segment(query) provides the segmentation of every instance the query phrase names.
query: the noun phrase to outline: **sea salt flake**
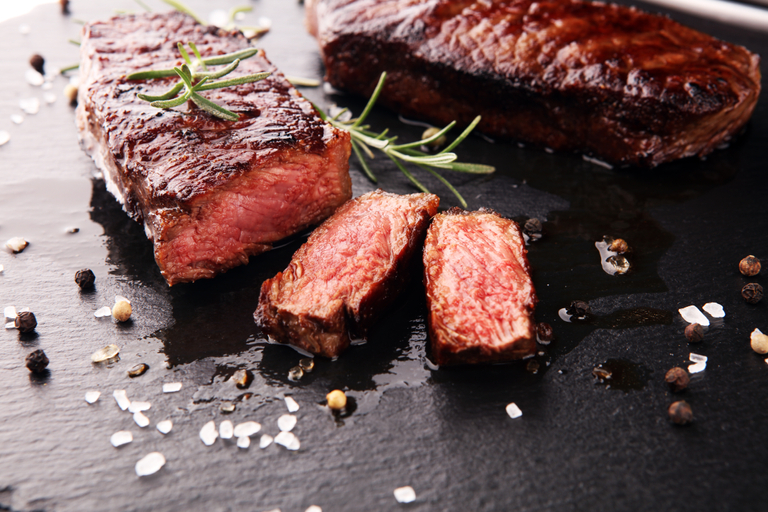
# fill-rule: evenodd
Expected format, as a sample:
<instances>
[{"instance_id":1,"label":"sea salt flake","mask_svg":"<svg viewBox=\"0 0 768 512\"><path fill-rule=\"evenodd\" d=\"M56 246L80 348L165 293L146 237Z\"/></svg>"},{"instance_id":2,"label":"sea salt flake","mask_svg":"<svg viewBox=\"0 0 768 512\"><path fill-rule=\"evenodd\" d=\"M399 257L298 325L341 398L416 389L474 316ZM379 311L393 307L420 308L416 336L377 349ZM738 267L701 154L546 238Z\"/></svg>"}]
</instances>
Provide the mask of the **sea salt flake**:
<instances>
[{"instance_id":1,"label":"sea salt flake","mask_svg":"<svg viewBox=\"0 0 768 512\"><path fill-rule=\"evenodd\" d=\"M15 329L15 322L9 322L5 324L5 329Z\"/></svg>"},{"instance_id":2,"label":"sea salt flake","mask_svg":"<svg viewBox=\"0 0 768 512\"><path fill-rule=\"evenodd\" d=\"M4 308L4 315L6 320L15 320L15 319L18 314L16 308L13 306L8 306Z\"/></svg>"},{"instance_id":3,"label":"sea salt flake","mask_svg":"<svg viewBox=\"0 0 768 512\"><path fill-rule=\"evenodd\" d=\"M410 503L416 500L416 495L414 489L410 486L405 486L394 489L394 493L395 499L400 503Z\"/></svg>"},{"instance_id":4,"label":"sea salt flake","mask_svg":"<svg viewBox=\"0 0 768 512\"><path fill-rule=\"evenodd\" d=\"M689 360L695 363L706 363L708 359L707 356L702 355L694 353L690 353L689 356Z\"/></svg>"},{"instance_id":5,"label":"sea salt flake","mask_svg":"<svg viewBox=\"0 0 768 512\"><path fill-rule=\"evenodd\" d=\"M165 457L160 452L151 452L136 463L135 468L136 473L139 477L151 475L157 472L165 465L166 461Z\"/></svg>"},{"instance_id":6,"label":"sea salt flake","mask_svg":"<svg viewBox=\"0 0 768 512\"><path fill-rule=\"evenodd\" d=\"M230 420L225 420L220 424L219 429L219 436L223 439L231 439L233 436L233 424Z\"/></svg>"},{"instance_id":7,"label":"sea salt flake","mask_svg":"<svg viewBox=\"0 0 768 512\"><path fill-rule=\"evenodd\" d=\"M120 295L116 295L115 298L115 303L122 302L128 302L129 304L131 303L130 300L125 297Z\"/></svg>"},{"instance_id":8,"label":"sea salt flake","mask_svg":"<svg viewBox=\"0 0 768 512\"><path fill-rule=\"evenodd\" d=\"M116 448L129 443L133 442L133 434L129 431L119 431L115 433L110 437L110 443Z\"/></svg>"},{"instance_id":9,"label":"sea salt flake","mask_svg":"<svg viewBox=\"0 0 768 512\"><path fill-rule=\"evenodd\" d=\"M92 404L96 402L100 397L101 393L98 391L89 391L85 393L85 401L90 404Z\"/></svg>"},{"instance_id":10,"label":"sea salt flake","mask_svg":"<svg viewBox=\"0 0 768 512\"><path fill-rule=\"evenodd\" d=\"M162 391L163 389L163 393L172 393L180 391L182 387L182 383L177 382L175 383L167 383L163 384Z\"/></svg>"},{"instance_id":11,"label":"sea salt flake","mask_svg":"<svg viewBox=\"0 0 768 512\"><path fill-rule=\"evenodd\" d=\"M235 437L249 437L257 433L261 430L261 426L259 423L252 421L241 423L236 426L233 433Z\"/></svg>"},{"instance_id":12,"label":"sea salt flake","mask_svg":"<svg viewBox=\"0 0 768 512\"><path fill-rule=\"evenodd\" d=\"M26 24L20 24L18 28L20 34L26 35L30 33L31 29L30 25Z\"/></svg>"},{"instance_id":13,"label":"sea salt flake","mask_svg":"<svg viewBox=\"0 0 768 512\"><path fill-rule=\"evenodd\" d=\"M237 440L237 445L239 448L246 449L250 446L251 442L250 437L245 436L243 437L238 437Z\"/></svg>"},{"instance_id":14,"label":"sea salt flake","mask_svg":"<svg viewBox=\"0 0 768 512\"><path fill-rule=\"evenodd\" d=\"M141 412L137 412L133 414L133 418L135 422L140 428L144 428L148 426L150 424L150 420Z\"/></svg>"},{"instance_id":15,"label":"sea salt flake","mask_svg":"<svg viewBox=\"0 0 768 512\"><path fill-rule=\"evenodd\" d=\"M298 403L291 397L285 397L285 401L288 411L291 413L298 411L300 407Z\"/></svg>"},{"instance_id":16,"label":"sea salt flake","mask_svg":"<svg viewBox=\"0 0 768 512\"><path fill-rule=\"evenodd\" d=\"M506 406L506 411L509 416L514 419L517 418L521 417L523 413L522 412L520 408L519 408L514 402L510 403Z\"/></svg>"},{"instance_id":17,"label":"sea salt flake","mask_svg":"<svg viewBox=\"0 0 768 512\"><path fill-rule=\"evenodd\" d=\"M158 423L156 427L158 431L165 435L169 433L172 429L173 428L173 424L171 420L163 420Z\"/></svg>"},{"instance_id":18,"label":"sea salt flake","mask_svg":"<svg viewBox=\"0 0 768 512\"><path fill-rule=\"evenodd\" d=\"M46 92L43 96L45 102L50 105L51 104L55 103L57 99L57 97L54 93L50 92Z\"/></svg>"},{"instance_id":19,"label":"sea salt flake","mask_svg":"<svg viewBox=\"0 0 768 512\"><path fill-rule=\"evenodd\" d=\"M105 306L98 309L94 312L94 316L98 318L104 317L111 316L111 308L107 306Z\"/></svg>"},{"instance_id":20,"label":"sea salt flake","mask_svg":"<svg viewBox=\"0 0 768 512\"><path fill-rule=\"evenodd\" d=\"M138 401L134 401L130 403L129 412L133 413L142 412L151 409L151 403L147 402Z\"/></svg>"},{"instance_id":21,"label":"sea salt flake","mask_svg":"<svg viewBox=\"0 0 768 512\"><path fill-rule=\"evenodd\" d=\"M278 425L279 429L283 432L290 432L295 426L297 422L296 416L289 414L283 414L278 420Z\"/></svg>"},{"instance_id":22,"label":"sea salt flake","mask_svg":"<svg viewBox=\"0 0 768 512\"><path fill-rule=\"evenodd\" d=\"M692 305L687 307L678 310L683 319L690 324L697 323L704 327L711 325L708 319L696 306Z\"/></svg>"},{"instance_id":23,"label":"sea salt flake","mask_svg":"<svg viewBox=\"0 0 768 512\"><path fill-rule=\"evenodd\" d=\"M26 114L33 115L39 113L40 103L39 99L35 98L26 98L28 99L23 99L19 101L19 106Z\"/></svg>"},{"instance_id":24,"label":"sea salt flake","mask_svg":"<svg viewBox=\"0 0 768 512\"><path fill-rule=\"evenodd\" d=\"M312 505L305 510L305 512L322 512L322 508L316 505Z\"/></svg>"},{"instance_id":25,"label":"sea salt flake","mask_svg":"<svg viewBox=\"0 0 768 512\"><path fill-rule=\"evenodd\" d=\"M262 450L263 449L269 446L274 441L273 437L267 434L263 434L260 439L259 446Z\"/></svg>"},{"instance_id":26,"label":"sea salt flake","mask_svg":"<svg viewBox=\"0 0 768 512\"><path fill-rule=\"evenodd\" d=\"M0 130L0 146L1 146L7 143L10 139L10 133L4 130ZM2 268L1 268L0 268L0 272L2 272ZM1 264L0 267L1 267L3 266Z\"/></svg>"},{"instance_id":27,"label":"sea salt flake","mask_svg":"<svg viewBox=\"0 0 768 512\"><path fill-rule=\"evenodd\" d=\"M125 390L115 390L112 394L121 410L125 411L129 408L131 403L129 399Z\"/></svg>"},{"instance_id":28,"label":"sea salt flake","mask_svg":"<svg viewBox=\"0 0 768 512\"><path fill-rule=\"evenodd\" d=\"M706 368L706 363L704 362L698 362L694 364L693 364L688 367L688 372L691 374L699 373L705 370Z\"/></svg>"},{"instance_id":29,"label":"sea salt flake","mask_svg":"<svg viewBox=\"0 0 768 512\"><path fill-rule=\"evenodd\" d=\"M711 302L706 304L701 308L707 313L714 318L721 318L725 317L725 313L722 304Z\"/></svg>"},{"instance_id":30,"label":"sea salt flake","mask_svg":"<svg viewBox=\"0 0 768 512\"><path fill-rule=\"evenodd\" d=\"M33 69L28 69L25 73L25 78L27 83L33 86L40 86L44 84L45 80L44 76L37 71Z\"/></svg>"},{"instance_id":31,"label":"sea salt flake","mask_svg":"<svg viewBox=\"0 0 768 512\"><path fill-rule=\"evenodd\" d=\"M118 356L120 349L115 344L111 344L98 350L92 354L91 359L93 363L99 363L103 362L108 361Z\"/></svg>"},{"instance_id":32,"label":"sea salt flake","mask_svg":"<svg viewBox=\"0 0 768 512\"><path fill-rule=\"evenodd\" d=\"M10 120L15 124L19 125L23 123L24 122L24 118L22 115L18 114L14 114L10 116Z\"/></svg>"},{"instance_id":33,"label":"sea salt flake","mask_svg":"<svg viewBox=\"0 0 768 512\"><path fill-rule=\"evenodd\" d=\"M291 432L283 431L278 434L274 439L275 443L283 446L289 450L294 451L300 449L300 443L298 438Z\"/></svg>"},{"instance_id":34,"label":"sea salt flake","mask_svg":"<svg viewBox=\"0 0 768 512\"><path fill-rule=\"evenodd\" d=\"M216 428L215 422L212 420L205 424L202 428L199 434L202 441L206 446L211 446L215 442L219 435L218 431Z\"/></svg>"},{"instance_id":35,"label":"sea salt flake","mask_svg":"<svg viewBox=\"0 0 768 512\"><path fill-rule=\"evenodd\" d=\"M19 253L23 251L29 244L24 238L20 237L13 237L6 242L6 246L14 253Z\"/></svg>"}]
</instances>

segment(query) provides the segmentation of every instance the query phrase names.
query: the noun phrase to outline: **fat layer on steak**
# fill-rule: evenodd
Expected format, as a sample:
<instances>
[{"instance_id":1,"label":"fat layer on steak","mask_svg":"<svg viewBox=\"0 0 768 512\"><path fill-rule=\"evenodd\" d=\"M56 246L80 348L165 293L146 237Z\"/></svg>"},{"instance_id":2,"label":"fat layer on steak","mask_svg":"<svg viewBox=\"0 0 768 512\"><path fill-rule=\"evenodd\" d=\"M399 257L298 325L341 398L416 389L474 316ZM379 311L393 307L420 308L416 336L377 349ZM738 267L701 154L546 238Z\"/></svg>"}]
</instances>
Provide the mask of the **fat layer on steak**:
<instances>
[{"instance_id":1,"label":"fat layer on steak","mask_svg":"<svg viewBox=\"0 0 768 512\"><path fill-rule=\"evenodd\" d=\"M241 116L237 122L227 121L211 116L190 102L171 111L162 111L137 98L138 92L158 96L171 88L178 78L128 82L126 75L141 70L169 68L183 64L176 43L193 41L205 58L251 47L241 33L198 25L190 16L175 13L127 15L88 24L83 27L77 119L81 143L103 172L109 191L121 202L125 211L144 226L163 276L170 285L210 277L248 261L248 257L270 249L272 243L323 221L351 196L351 184L348 172L349 134L324 123L311 106L267 59L263 51L244 61L226 79L267 70L273 74L263 81L201 93Z\"/></svg>"},{"instance_id":2,"label":"fat layer on steak","mask_svg":"<svg viewBox=\"0 0 768 512\"><path fill-rule=\"evenodd\" d=\"M263 283L255 319L264 332L280 342L289 343L312 353L334 358L349 346L351 338L360 338L395 298L410 275L411 265L420 252L429 220L437 211L440 198L431 194L396 195L379 191L366 194L348 202L312 233L308 240L295 254L287 269Z\"/></svg>"},{"instance_id":3,"label":"fat layer on steak","mask_svg":"<svg viewBox=\"0 0 768 512\"><path fill-rule=\"evenodd\" d=\"M455 208L434 217L426 235L423 256L431 355L438 365L466 363L497 362L522 358L535 352L535 326L533 314L537 300L530 273L523 236L517 224L488 210L468 212Z\"/></svg>"},{"instance_id":4,"label":"fat layer on steak","mask_svg":"<svg viewBox=\"0 0 768 512\"><path fill-rule=\"evenodd\" d=\"M326 78L333 86L367 96L371 94L382 70L389 74L379 101L402 114L445 124L455 119L465 125L481 113L479 129L488 134L558 150L584 152L614 164L652 166L683 157L708 154L738 133L752 115L760 90L759 57L744 48L715 39L664 17L617 5L577 0L307 0L307 20L310 31L317 37L326 68Z\"/></svg>"}]
</instances>

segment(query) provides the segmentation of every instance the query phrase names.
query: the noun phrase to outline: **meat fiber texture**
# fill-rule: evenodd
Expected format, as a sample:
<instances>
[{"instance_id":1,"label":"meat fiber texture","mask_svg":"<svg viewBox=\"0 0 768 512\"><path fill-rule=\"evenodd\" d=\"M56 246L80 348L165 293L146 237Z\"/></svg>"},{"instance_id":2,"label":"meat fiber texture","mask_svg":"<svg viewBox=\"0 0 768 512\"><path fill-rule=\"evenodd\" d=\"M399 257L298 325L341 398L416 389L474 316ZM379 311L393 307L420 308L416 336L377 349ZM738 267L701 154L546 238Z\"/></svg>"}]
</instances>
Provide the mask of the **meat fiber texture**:
<instances>
[{"instance_id":1,"label":"meat fiber texture","mask_svg":"<svg viewBox=\"0 0 768 512\"><path fill-rule=\"evenodd\" d=\"M125 76L136 71L168 68L184 64L176 43L194 42L204 58L250 48L249 42L238 32L199 25L191 17L177 12L162 14L121 15L106 21L87 24L83 27L77 119L81 143L103 172L109 191L121 202L126 212L144 225L147 236L153 241L155 259L169 285L210 277L248 261L249 257L270 249L272 243L323 221L352 196L347 164L351 148L348 134L325 123L266 57L263 51L244 61L226 79L267 70L273 74L263 81L204 92L204 96L238 114L240 119L234 122L213 117L189 102L173 110L163 111L136 97L139 92L157 96L169 90L178 78L128 81Z\"/></svg>"},{"instance_id":2,"label":"meat fiber texture","mask_svg":"<svg viewBox=\"0 0 768 512\"><path fill-rule=\"evenodd\" d=\"M535 325L533 314L537 300L530 273L523 236L517 224L489 210L467 212L456 208L434 217L426 236L423 255L425 284L427 297L430 349L434 362L439 365L467 363L499 362L522 358L535 353Z\"/></svg>"},{"instance_id":3,"label":"meat fiber texture","mask_svg":"<svg viewBox=\"0 0 768 512\"><path fill-rule=\"evenodd\" d=\"M490 135L556 150L581 152L613 164L651 167L686 156L705 156L740 132L754 111L760 90L759 57L740 46L726 43L663 17L625 6L575 0L307 0L307 20L310 31L317 37L327 72L326 78L333 86L366 96L370 95L382 71L389 74L379 101L402 114L445 125L454 119L466 126L477 114L483 115L478 129Z\"/></svg>"},{"instance_id":4,"label":"meat fiber texture","mask_svg":"<svg viewBox=\"0 0 768 512\"><path fill-rule=\"evenodd\" d=\"M359 197L345 204L329 219L312 233L308 240L295 254L287 269L262 284L258 308L254 315L256 322L266 333L279 342L288 343L312 353L328 357L336 357L348 347L352 338L362 338L388 305L393 302L411 274L412 263L417 263L429 220L437 212L439 197L429 194L395 195L378 190Z\"/></svg>"}]
</instances>

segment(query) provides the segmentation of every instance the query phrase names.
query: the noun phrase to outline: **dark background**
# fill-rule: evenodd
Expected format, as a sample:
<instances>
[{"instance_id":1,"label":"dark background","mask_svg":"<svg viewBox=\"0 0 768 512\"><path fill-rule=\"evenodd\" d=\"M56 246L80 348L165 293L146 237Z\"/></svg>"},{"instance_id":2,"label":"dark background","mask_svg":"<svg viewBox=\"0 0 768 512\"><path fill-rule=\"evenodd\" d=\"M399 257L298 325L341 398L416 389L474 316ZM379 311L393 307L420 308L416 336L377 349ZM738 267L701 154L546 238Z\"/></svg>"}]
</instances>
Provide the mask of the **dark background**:
<instances>
[{"instance_id":1,"label":"dark background","mask_svg":"<svg viewBox=\"0 0 768 512\"><path fill-rule=\"evenodd\" d=\"M352 348L336 361L317 360L315 371L294 384L286 374L302 357L288 347L269 345L251 320L261 282L285 267L300 238L214 280L168 288L160 276L142 228L128 219L97 177L94 164L78 147L73 110L62 97L64 77L53 80L54 105L43 102L43 91L24 82L28 58L36 51L46 58L48 71L78 61L78 49L65 40L80 37L77 21L108 17L117 9L141 10L135 3L72 0L70 16L62 16L56 3L0 24L0 129L11 132L11 141L0 149L0 241L22 235L32 243L21 255L0 250L0 306L30 307L38 317L36 335L0 330L0 510L266 511L301 512L314 503L329 511L392 510L768 510L768 364L749 348L749 334L756 326L768 333L767 301L749 306L739 292L751 280L765 285L765 273L750 280L738 274L738 261L749 253L768 259L766 103L761 100L744 136L704 160L690 159L649 171L605 169L572 156L470 138L457 150L461 160L495 165L499 171L491 177L449 176L474 208L490 207L519 221L535 216L544 222L544 237L528 249L539 299L537 319L553 324L557 339L538 356L539 372L527 372L525 363L430 370L426 363L425 307L421 285L416 282L373 331L367 344ZM286 74L320 79L323 72L315 41L302 28L303 6L291 0L255 0L243 25L265 16L272 20L272 31L258 43ZM228 419L261 421L264 432L275 436L285 394L301 404L296 432L302 443L298 453L276 446L243 450L221 440L207 448L197 436L204 422L228 418L219 411L223 401L234 400L238 408ZM700 345L688 345L677 309L713 301L722 303L728 316L710 327ZM594 243L604 235L621 236L632 246L633 273L615 278L602 272ZM767 55L767 36L672 13L675 19ZM672 366L685 365L691 351L709 356L708 366L679 397L668 392L662 376ZM151 401L151 427L139 429L111 398L114 389L126 389L131 399ZM97 308L111 304L118 293L133 300L133 321L122 325L92 316ZM598 318L593 324L575 325L558 320L557 311L575 299L588 301ZM379 157L372 165L384 190L403 193L415 191L397 170ZM346 418L335 418L319 405L331 388L345 389L357 408ZM377 109L369 119L375 128L389 127L405 141L419 136L422 129L403 125L392 113ZM631 375L625 386L596 385L591 370L610 360ZM133 467L138 459L156 449L165 455L168 464L153 477L137 479ZM671 425L665 409L680 397L692 404L696 421L686 428ZM364 102L353 97L328 95L318 88L301 90L322 107L334 102L360 113ZM27 353L42 347L51 361L46 377L33 378L22 364ZM9 121L21 98L40 97L41 111L17 126ZM111 342L121 347L119 363L92 365L89 354ZM239 367L254 371L250 400L226 380ZM82 294L72 280L76 269L91 267L97 276L96 291ZM351 167L355 196L374 188L353 161ZM124 429L134 432L134 442L117 450L108 443L111 433ZM416 489L416 503L399 505L391 492L404 484ZM457 204L448 191L423 174L417 174L449 207ZM239 2L188 2L201 15ZM152 367L144 376L129 380L125 371L141 360ZM153 426L166 417L174 420L174 430L164 438ZM514 400L523 411L522 419L510 420L503 408ZM161 394L161 383L178 381L185 385L178 394ZM82 398L89 389L103 392L100 401L89 407ZM640 308L652 308L654 315L637 315ZM20 24L30 25L29 35L19 33Z\"/></svg>"}]
</instances>

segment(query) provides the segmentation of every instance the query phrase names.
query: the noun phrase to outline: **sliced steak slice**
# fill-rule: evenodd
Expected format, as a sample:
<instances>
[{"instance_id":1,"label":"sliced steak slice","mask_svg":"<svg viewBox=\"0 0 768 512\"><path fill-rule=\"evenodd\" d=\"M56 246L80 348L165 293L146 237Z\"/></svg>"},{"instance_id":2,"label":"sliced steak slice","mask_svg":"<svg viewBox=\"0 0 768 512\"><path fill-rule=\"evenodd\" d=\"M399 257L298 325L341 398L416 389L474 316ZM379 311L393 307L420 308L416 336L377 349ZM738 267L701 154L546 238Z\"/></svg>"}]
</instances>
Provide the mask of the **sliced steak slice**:
<instances>
[{"instance_id":1,"label":"sliced steak slice","mask_svg":"<svg viewBox=\"0 0 768 512\"><path fill-rule=\"evenodd\" d=\"M585 152L612 163L651 166L692 155L706 155L738 133L750 118L760 91L759 57L740 46L729 44L676 23L667 17L649 14L632 7L576 0L307 0L308 26L318 40L326 68L326 78L333 86L366 96L370 95L382 71L390 73L379 101L402 114L445 124L455 119L466 126L478 113L483 117L478 128L488 134L563 151Z\"/></svg>"},{"instance_id":2,"label":"sliced steak slice","mask_svg":"<svg viewBox=\"0 0 768 512\"><path fill-rule=\"evenodd\" d=\"M103 172L107 187L134 219L143 223L148 237L154 242L155 259L169 285L210 277L248 261L248 257L270 249L272 243L323 221L352 195L347 163L351 148L348 134L323 122L311 106L267 59L263 51L244 61L227 78L265 71L273 73L267 80L201 93L241 116L237 122L226 121L207 114L190 102L172 111L162 111L137 98L137 93L159 95L171 88L176 79L128 81L126 75L141 70L169 68L183 64L176 43L194 42L204 57L234 52L251 46L240 33L200 25L182 13L122 15L106 21L85 24L81 46L81 81L77 119L81 143Z\"/></svg>"},{"instance_id":3,"label":"sliced steak slice","mask_svg":"<svg viewBox=\"0 0 768 512\"><path fill-rule=\"evenodd\" d=\"M423 257L431 351L434 361L439 365L466 363L495 362L517 359L533 354L535 350L535 325L533 314L537 300L531 278L523 236L517 224L488 210L468 212L456 208L435 216L426 236Z\"/></svg>"},{"instance_id":4,"label":"sliced steak slice","mask_svg":"<svg viewBox=\"0 0 768 512\"><path fill-rule=\"evenodd\" d=\"M337 356L350 345L350 338L362 337L388 305L392 303L411 273L410 267L420 252L429 220L437 211L440 198L431 194L396 195L379 191L366 194L346 203L335 214L312 233L308 240L295 254L286 270L262 284L258 308L254 315L257 324L268 334L279 342L288 343L315 354L330 357Z\"/></svg>"}]
</instances>

